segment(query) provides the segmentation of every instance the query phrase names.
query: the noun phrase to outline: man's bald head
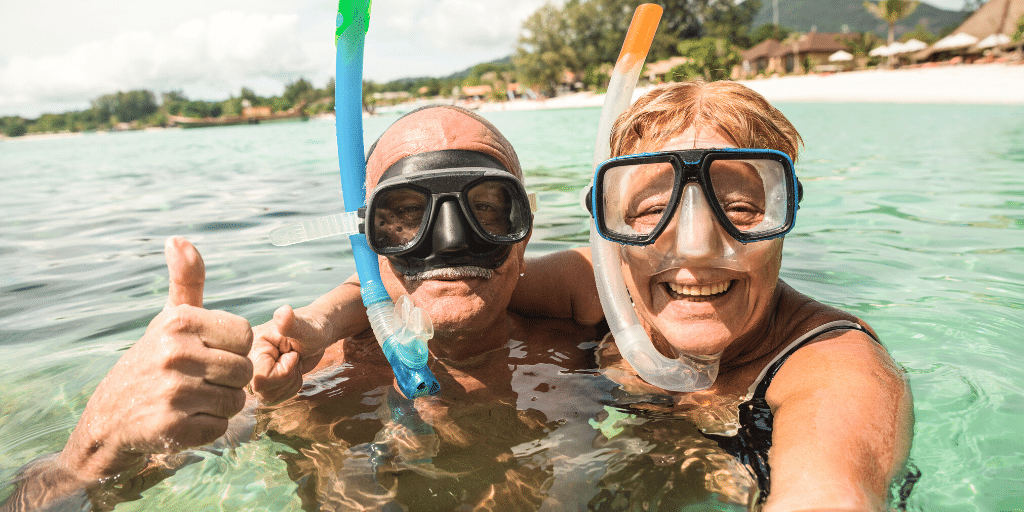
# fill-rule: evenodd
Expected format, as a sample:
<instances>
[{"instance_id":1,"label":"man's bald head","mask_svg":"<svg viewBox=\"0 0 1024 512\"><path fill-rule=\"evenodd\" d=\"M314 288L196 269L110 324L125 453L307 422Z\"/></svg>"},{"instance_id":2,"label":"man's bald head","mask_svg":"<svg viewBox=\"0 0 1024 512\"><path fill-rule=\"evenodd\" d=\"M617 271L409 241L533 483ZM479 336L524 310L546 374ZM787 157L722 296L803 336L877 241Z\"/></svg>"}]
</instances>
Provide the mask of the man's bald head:
<instances>
[{"instance_id":1,"label":"man's bald head","mask_svg":"<svg viewBox=\"0 0 1024 512\"><path fill-rule=\"evenodd\" d=\"M367 166L366 183L368 192L376 185L380 177L388 167L405 157L426 152L450 149L458 149L478 151L494 157L521 181L523 176L518 158L511 144L494 125L474 112L456 106L440 105L420 108L403 116L390 126L371 147L367 156Z\"/></svg>"}]
</instances>

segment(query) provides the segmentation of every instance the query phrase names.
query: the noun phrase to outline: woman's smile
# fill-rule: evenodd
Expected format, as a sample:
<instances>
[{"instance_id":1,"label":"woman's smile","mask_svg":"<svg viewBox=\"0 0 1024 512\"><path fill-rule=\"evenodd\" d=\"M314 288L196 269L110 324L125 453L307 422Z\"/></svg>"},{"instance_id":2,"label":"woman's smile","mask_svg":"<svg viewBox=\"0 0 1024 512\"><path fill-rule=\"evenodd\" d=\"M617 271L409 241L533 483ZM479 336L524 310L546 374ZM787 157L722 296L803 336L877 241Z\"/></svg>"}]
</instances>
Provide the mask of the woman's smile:
<instances>
[{"instance_id":1,"label":"woman's smile","mask_svg":"<svg viewBox=\"0 0 1024 512\"><path fill-rule=\"evenodd\" d=\"M686 300L702 302L706 301L710 301L722 296L728 292L731 287L733 280L728 280L709 284L697 284L693 285L670 282L663 283L670 297L676 300Z\"/></svg>"}]
</instances>

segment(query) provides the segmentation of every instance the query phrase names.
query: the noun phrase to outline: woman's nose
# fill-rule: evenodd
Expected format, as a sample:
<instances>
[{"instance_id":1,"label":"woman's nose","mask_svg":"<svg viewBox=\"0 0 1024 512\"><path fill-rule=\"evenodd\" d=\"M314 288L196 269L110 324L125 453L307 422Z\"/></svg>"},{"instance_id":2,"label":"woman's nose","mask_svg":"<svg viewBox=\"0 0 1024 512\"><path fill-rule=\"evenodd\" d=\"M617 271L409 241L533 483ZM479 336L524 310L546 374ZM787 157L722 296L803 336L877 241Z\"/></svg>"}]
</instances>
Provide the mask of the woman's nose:
<instances>
[{"instance_id":1,"label":"woman's nose","mask_svg":"<svg viewBox=\"0 0 1024 512\"><path fill-rule=\"evenodd\" d=\"M721 229L698 184L694 183L685 184L677 215L667 227L665 232L658 238L670 243L675 242L674 252L679 256L689 259L697 259L715 257L721 255L723 248L723 243Z\"/></svg>"}]
</instances>

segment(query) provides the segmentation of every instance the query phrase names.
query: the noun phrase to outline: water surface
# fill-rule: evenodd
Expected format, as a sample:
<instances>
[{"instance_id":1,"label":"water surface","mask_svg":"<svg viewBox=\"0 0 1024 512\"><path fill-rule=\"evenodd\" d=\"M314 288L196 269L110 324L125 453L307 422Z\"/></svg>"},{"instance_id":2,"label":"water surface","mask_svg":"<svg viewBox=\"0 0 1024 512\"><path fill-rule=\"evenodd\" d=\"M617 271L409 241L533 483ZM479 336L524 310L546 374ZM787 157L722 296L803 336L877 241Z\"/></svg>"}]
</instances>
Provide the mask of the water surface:
<instances>
[{"instance_id":1,"label":"water surface","mask_svg":"<svg viewBox=\"0 0 1024 512\"><path fill-rule=\"evenodd\" d=\"M280 304L304 305L355 271L347 241L327 239L285 248L272 248L266 236L275 226L342 210L332 121L89 135L72 139L0 141L0 181L6 194L0 228L0 412L0 482L7 482L21 464L62 447L96 385L162 306L167 286L162 249L166 236L180 234L195 242L207 264L206 304L263 323ZM782 277L797 289L831 305L850 310L869 322L910 377L917 419L912 458L923 474L909 502L913 511L999 511L1024 509L1024 442L1019 434L1024 415L1021 344L1024 316L1024 108L998 106L835 104L780 104L806 141L797 168L805 193L794 231L787 237ZM577 192L587 182L598 109L486 113L515 145L526 173L527 189L538 192L540 208L528 252L535 255L587 243L587 223ZM302 509L303 494L288 469L300 452L285 441L267 436L222 455L210 454L121 508L144 510L180 505L193 509ZM587 444L602 455L570 467L580 475L605 475L603 489L642 489L666 483L679 475L659 473L650 454L664 448L656 434L684 427L651 424L599 446L594 444L609 412L600 405L613 398L604 378L590 373L567 374L555 364L524 361L518 372L534 372L541 384L569 386L587 394L575 419L565 408L543 409L542 449ZM549 493L595 493L600 490L586 478L570 479L552 455L515 446L516 461L562 475ZM663 508L738 508L697 492L697 503L664 500ZM367 119L366 142L374 140L395 117ZM515 388L510 396L537 396L549 407L566 396ZM645 476L640 480L626 478L628 470Z\"/></svg>"}]
</instances>

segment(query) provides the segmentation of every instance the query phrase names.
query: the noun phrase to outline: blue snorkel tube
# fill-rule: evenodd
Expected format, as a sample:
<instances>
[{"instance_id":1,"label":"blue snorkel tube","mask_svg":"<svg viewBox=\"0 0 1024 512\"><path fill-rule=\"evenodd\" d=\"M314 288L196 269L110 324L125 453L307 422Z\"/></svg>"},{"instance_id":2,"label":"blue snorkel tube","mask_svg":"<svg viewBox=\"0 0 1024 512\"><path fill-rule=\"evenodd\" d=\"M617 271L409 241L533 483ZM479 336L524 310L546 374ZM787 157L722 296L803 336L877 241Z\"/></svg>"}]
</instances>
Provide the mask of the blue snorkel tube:
<instances>
[{"instance_id":1,"label":"blue snorkel tube","mask_svg":"<svg viewBox=\"0 0 1024 512\"><path fill-rule=\"evenodd\" d=\"M427 341L434 334L430 320L424 311L413 306L411 299L407 296L400 298L396 307L382 283L377 256L369 247L364 234L356 232L349 235L361 287L361 297L375 335L393 369L399 390L408 398L437 394L441 387L427 365ZM365 34L368 29L370 10L370 0L340 0L336 25L336 67L335 100L338 153L343 195L347 219L353 219L359 209L365 206L366 163L364 158L362 111L362 72Z\"/></svg>"}]
</instances>

